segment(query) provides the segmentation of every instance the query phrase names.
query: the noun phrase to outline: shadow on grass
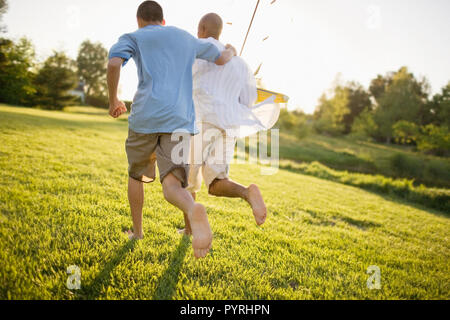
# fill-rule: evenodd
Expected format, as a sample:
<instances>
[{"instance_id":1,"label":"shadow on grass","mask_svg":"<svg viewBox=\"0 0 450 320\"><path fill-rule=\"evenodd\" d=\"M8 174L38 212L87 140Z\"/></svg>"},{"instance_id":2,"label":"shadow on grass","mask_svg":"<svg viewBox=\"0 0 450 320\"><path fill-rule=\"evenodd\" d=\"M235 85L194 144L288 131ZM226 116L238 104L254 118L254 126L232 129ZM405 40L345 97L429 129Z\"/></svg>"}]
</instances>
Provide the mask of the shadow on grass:
<instances>
[{"instance_id":1,"label":"shadow on grass","mask_svg":"<svg viewBox=\"0 0 450 320\"><path fill-rule=\"evenodd\" d=\"M356 219L346 216L342 216L341 215L340 220L345 222L348 224L361 230L365 230L375 228L381 227L381 224L371 221L362 220Z\"/></svg>"},{"instance_id":2,"label":"shadow on grass","mask_svg":"<svg viewBox=\"0 0 450 320\"><path fill-rule=\"evenodd\" d=\"M183 236L176 250L172 255L170 259L169 265L165 272L161 276L158 281L158 286L155 291L152 298L154 300L171 300L175 294L179 276L182 265L188 249L189 248L190 240L188 236Z\"/></svg>"},{"instance_id":3,"label":"shadow on grass","mask_svg":"<svg viewBox=\"0 0 450 320\"><path fill-rule=\"evenodd\" d=\"M381 227L382 225L373 221L355 219L351 217L344 215L340 213L336 213L330 216L326 216L314 211L310 210L304 210L313 218L310 221L311 224L327 226L335 226L337 221L340 221L345 223L348 225L364 231L370 229Z\"/></svg>"},{"instance_id":4,"label":"shadow on grass","mask_svg":"<svg viewBox=\"0 0 450 320\"><path fill-rule=\"evenodd\" d=\"M133 251L137 241L129 241L124 245L122 246L110 260L104 266L100 273L94 278L90 284L86 286L82 286L82 290L80 293L80 299L86 299L95 300L101 296L101 289L109 286L111 279L111 273L120 262L126 257L129 252Z\"/></svg>"}]
</instances>

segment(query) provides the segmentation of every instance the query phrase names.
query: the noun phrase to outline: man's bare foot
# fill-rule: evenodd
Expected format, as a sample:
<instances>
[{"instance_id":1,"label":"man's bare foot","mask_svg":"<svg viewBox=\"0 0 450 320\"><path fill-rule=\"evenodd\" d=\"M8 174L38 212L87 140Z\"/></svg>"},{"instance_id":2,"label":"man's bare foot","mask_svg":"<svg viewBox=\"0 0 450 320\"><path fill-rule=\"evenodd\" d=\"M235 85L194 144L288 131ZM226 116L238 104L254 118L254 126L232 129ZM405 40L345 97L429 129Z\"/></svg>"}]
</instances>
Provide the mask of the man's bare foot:
<instances>
[{"instance_id":1,"label":"man's bare foot","mask_svg":"<svg viewBox=\"0 0 450 320\"><path fill-rule=\"evenodd\" d=\"M188 228L183 228L185 229L181 229L177 230L178 234L189 236L193 235L191 234L193 233L189 230L186 229Z\"/></svg>"},{"instance_id":2,"label":"man's bare foot","mask_svg":"<svg viewBox=\"0 0 450 320\"><path fill-rule=\"evenodd\" d=\"M192 234L192 232L189 219L187 214L185 213L183 215L184 217L185 227L184 229L180 229L179 228L178 233L181 234L188 236L191 236Z\"/></svg>"},{"instance_id":3,"label":"man's bare foot","mask_svg":"<svg viewBox=\"0 0 450 320\"><path fill-rule=\"evenodd\" d=\"M143 239L143 235L139 236L137 236L130 230L129 230L124 233L128 236L129 240L141 240Z\"/></svg>"},{"instance_id":4,"label":"man's bare foot","mask_svg":"<svg viewBox=\"0 0 450 320\"><path fill-rule=\"evenodd\" d=\"M256 222L258 226L260 226L265 223L267 215L267 210L263 199L261 193L259 189L256 185L253 184L248 187L248 195L247 200L250 205L251 205Z\"/></svg>"},{"instance_id":5,"label":"man's bare foot","mask_svg":"<svg viewBox=\"0 0 450 320\"><path fill-rule=\"evenodd\" d=\"M206 210L204 206L200 204L195 204L193 212L190 219L190 223L192 231L193 238L192 242L192 246L194 250L194 256L197 258L204 258L210 250L212 243L212 232L208 220Z\"/></svg>"}]
</instances>

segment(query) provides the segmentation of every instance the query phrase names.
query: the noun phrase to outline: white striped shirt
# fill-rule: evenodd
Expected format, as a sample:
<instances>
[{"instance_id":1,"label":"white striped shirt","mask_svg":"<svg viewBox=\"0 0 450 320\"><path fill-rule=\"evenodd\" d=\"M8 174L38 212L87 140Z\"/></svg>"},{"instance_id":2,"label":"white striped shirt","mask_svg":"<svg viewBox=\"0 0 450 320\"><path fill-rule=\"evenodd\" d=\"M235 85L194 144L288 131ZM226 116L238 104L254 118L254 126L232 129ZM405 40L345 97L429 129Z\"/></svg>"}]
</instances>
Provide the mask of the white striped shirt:
<instances>
[{"instance_id":1,"label":"white striped shirt","mask_svg":"<svg viewBox=\"0 0 450 320\"><path fill-rule=\"evenodd\" d=\"M210 123L236 136L242 137L247 136L262 130L267 130L251 109L257 98L256 82L253 73L243 59L239 57L233 57L232 60L223 66L218 66L213 63L201 60L196 60L193 69L193 95L197 121ZM205 40L214 43L222 52L225 48L224 45L214 38L209 38Z\"/></svg>"}]
</instances>

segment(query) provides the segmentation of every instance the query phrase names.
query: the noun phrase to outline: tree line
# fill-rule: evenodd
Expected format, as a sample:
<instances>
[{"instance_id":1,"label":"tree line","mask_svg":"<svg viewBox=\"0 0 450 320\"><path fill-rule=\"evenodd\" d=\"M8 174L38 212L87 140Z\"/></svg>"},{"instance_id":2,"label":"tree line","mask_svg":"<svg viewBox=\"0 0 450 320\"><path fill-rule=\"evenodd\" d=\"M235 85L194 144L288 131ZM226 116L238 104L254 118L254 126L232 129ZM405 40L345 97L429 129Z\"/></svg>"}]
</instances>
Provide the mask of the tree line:
<instances>
[{"instance_id":1,"label":"tree line","mask_svg":"<svg viewBox=\"0 0 450 320\"><path fill-rule=\"evenodd\" d=\"M361 138L369 138L382 142L412 145L421 151L438 155L448 155L450 150L450 81L438 94L430 95L430 87L426 78L418 79L405 67L401 67L398 71L380 75L373 79L367 90L356 82L343 83L339 81L327 92L322 95L313 115L309 116L299 111L288 112L284 110L277 125L303 138L311 129L320 134L334 135L349 135ZM16 105L30 106L56 110L62 110L66 105L81 104L70 92L83 82L86 99L85 104L100 107L108 107L106 77L107 51L101 43L93 43L86 39L80 46L77 57L74 61L64 53L56 51L42 63L37 62L34 47L30 40L23 38L15 42L5 38L0 38L0 102Z\"/></svg>"},{"instance_id":2,"label":"tree line","mask_svg":"<svg viewBox=\"0 0 450 320\"><path fill-rule=\"evenodd\" d=\"M300 111L289 112L283 109L277 126L293 133L302 138L312 130L318 133L332 135L350 135L360 138L369 138L382 142L412 145L421 151L446 156L450 155L450 81L438 94L430 95L430 86L426 78L417 79L406 67L402 67L397 71L389 72L384 75L379 75L372 80L368 89L355 81L344 83L337 81L330 90L322 95L313 116L307 115ZM64 52L56 51L43 62L37 61L35 50L31 41L25 38L15 41L0 36L0 102L17 105L31 106L59 110L68 105L81 102L69 92L82 83L86 98L85 103L93 106L108 107L106 77L107 51L101 43L93 43L87 39L80 45L77 58L73 60ZM0 33L6 29L1 24L1 19L7 8L7 0L0 0Z\"/></svg>"},{"instance_id":3,"label":"tree line","mask_svg":"<svg viewBox=\"0 0 450 320\"><path fill-rule=\"evenodd\" d=\"M83 84L87 104L97 106L107 107L106 66L108 53L101 43L93 43L88 40L84 41L80 46L76 60L71 59L65 52L56 51L43 62L37 62L34 46L26 37L15 41L0 37L0 102L11 104L29 106L35 106L47 109L60 110L66 106L80 102L70 91Z\"/></svg>"},{"instance_id":4,"label":"tree line","mask_svg":"<svg viewBox=\"0 0 450 320\"><path fill-rule=\"evenodd\" d=\"M379 142L415 145L418 150L439 155L447 155L450 150L450 82L438 93L431 97L430 86L426 78L417 79L406 67L402 67L397 71L388 73L384 75L379 75L371 81L368 90L356 82L338 83L334 86L329 94L322 95L314 114L314 127L317 132L335 135L352 135L362 137L369 137Z\"/></svg>"},{"instance_id":5,"label":"tree line","mask_svg":"<svg viewBox=\"0 0 450 320\"><path fill-rule=\"evenodd\" d=\"M78 98L69 92L82 84L86 99L86 104L107 107L106 67L108 51L100 43L93 43L88 40L84 41L80 46L76 60L71 59L64 51L54 51L52 55L42 62L37 61L35 49L31 41L26 38L21 38L17 42L0 36L0 102L11 104L29 106L35 106L43 108L60 110L66 106L81 101L74 101ZM0 33L5 32L6 27L1 24L3 15L8 10L8 4L6 0L0 0Z\"/></svg>"},{"instance_id":6,"label":"tree line","mask_svg":"<svg viewBox=\"0 0 450 320\"><path fill-rule=\"evenodd\" d=\"M293 111L282 110L278 127L291 132L299 138L303 138L311 131L321 134L333 136L349 136L359 139L369 139L379 142L409 145L422 152L447 157L450 153L450 82L435 95L430 95L430 86L426 78L418 79L406 67L402 67L397 71L389 72L384 75L379 75L371 81L369 88L365 89L361 84L353 81L345 83L338 79L331 88L320 97L313 115L308 115L299 110Z\"/></svg>"}]
</instances>

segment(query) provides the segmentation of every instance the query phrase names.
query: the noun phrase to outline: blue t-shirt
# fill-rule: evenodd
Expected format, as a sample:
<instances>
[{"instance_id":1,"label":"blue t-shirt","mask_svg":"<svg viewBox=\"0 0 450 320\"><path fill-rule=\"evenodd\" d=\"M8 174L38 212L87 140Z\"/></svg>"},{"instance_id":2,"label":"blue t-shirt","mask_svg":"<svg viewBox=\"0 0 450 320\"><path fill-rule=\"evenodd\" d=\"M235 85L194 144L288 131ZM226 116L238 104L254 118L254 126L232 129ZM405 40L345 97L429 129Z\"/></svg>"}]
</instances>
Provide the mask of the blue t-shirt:
<instances>
[{"instance_id":1,"label":"blue t-shirt","mask_svg":"<svg viewBox=\"0 0 450 320\"><path fill-rule=\"evenodd\" d=\"M112 46L108 58L119 57L125 59L124 66L130 58L134 59L138 71L139 85L133 101L131 113L129 117L129 128L138 133L171 133L181 129L192 134L198 133L195 124L195 114L192 96L192 66L196 58L214 62L220 57L221 53L215 45L194 37L187 32L177 28L155 25L149 25L134 32L121 36L116 44Z\"/></svg>"}]
</instances>

